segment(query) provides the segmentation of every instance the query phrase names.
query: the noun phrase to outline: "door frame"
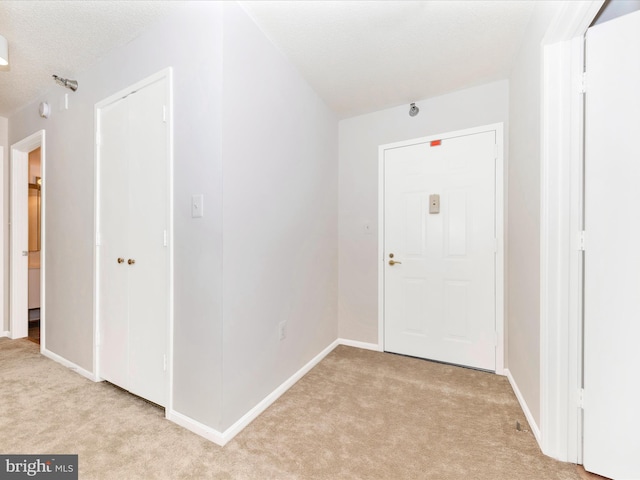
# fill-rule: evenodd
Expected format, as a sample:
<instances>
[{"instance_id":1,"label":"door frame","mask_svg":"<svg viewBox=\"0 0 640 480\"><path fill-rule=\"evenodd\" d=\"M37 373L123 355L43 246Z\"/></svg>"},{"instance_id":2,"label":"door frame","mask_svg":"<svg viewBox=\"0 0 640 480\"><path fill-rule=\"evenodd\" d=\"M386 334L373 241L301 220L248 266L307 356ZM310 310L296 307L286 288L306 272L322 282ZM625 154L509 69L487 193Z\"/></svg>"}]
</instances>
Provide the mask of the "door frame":
<instances>
[{"instance_id":1,"label":"door frame","mask_svg":"<svg viewBox=\"0 0 640 480\"><path fill-rule=\"evenodd\" d=\"M495 130L497 148L496 157L495 180L495 231L497 242L495 260L495 275L496 353L496 374L504 375L504 360L505 342L504 329L505 293L504 288L505 282L504 243L504 198L505 194L504 173L504 126L502 122L488 125L423 137L379 146L378 161L378 302L378 346L384 352L384 282L385 278L384 237L385 228L384 215L385 199L384 195L385 175L384 165L385 151L389 149L399 148L432 141L467 135L471 135Z\"/></svg>"},{"instance_id":2,"label":"door frame","mask_svg":"<svg viewBox=\"0 0 640 480\"><path fill-rule=\"evenodd\" d=\"M0 230L0 269L2 273L0 277L0 316L2 319L2 323L0 326L0 337L10 336L10 324L5 327L5 290L5 267L5 232L4 227L6 224L4 218L4 190L0 199L0 224L2 227ZM5 147L0 145L0 185L5 186L4 177L4 167Z\"/></svg>"},{"instance_id":3,"label":"door frame","mask_svg":"<svg viewBox=\"0 0 640 480\"><path fill-rule=\"evenodd\" d=\"M23 321L14 315L15 305L28 297L28 273L24 286L19 281L14 258L17 252L16 247L17 237L19 229L28 228L28 218L21 218L17 213L21 198L28 203L28 184L18 186L15 165L19 162L28 162L29 153L39 147L41 148L41 176L42 180L41 193L41 217L40 276L40 351L44 352L46 348L46 331L45 327L46 315L46 284L45 280L46 266L46 138L45 130L41 130L11 145L10 194L10 225L9 258L10 273L9 280L9 301L10 335L12 339L28 337L28 313ZM28 306L28 300L23 303Z\"/></svg>"},{"instance_id":4,"label":"door frame","mask_svg":"<svg viewBox=\"0 0 640 480\"><path fill-rule=\"evenodd\" d=\"M603 4L604 0L564 2L541 42L541 123L540 127L541 161L540 192L541 196L540 219L540 426L532 426L543 453L559 460L582 464L582 415L580 394L582 383L582 253L580 243L583 214L582 191L583 161L583 126L582 77L584 54L584 35Z\"/></svg>"},{"instance_id":5,"label":"door frame","mask_svg":"<svg viewBox=\"0 0 640 480\"><path fill-rule=\"evenodd\" d=\"M100 331L99 304L100 272L99 252L100 202L100 110L130 94L155 82L165 80L166 84L167 105L164 113L167 124L168 132L166 147L167 155L167 216L168 220L167 243L167 274L168 278L167 287L167 366L166 399L165 412L173 411L173 354L174 310L174 252L173 248L174 230L173 206L174 202L173 187L174 150L173 145L173 73L172 68L168 67L125 88L95 104L94 111L94 237L93 318L94 337L93 354L93 370L97 379L101 381L99 359Z\"/></svg>"}]
</instances>

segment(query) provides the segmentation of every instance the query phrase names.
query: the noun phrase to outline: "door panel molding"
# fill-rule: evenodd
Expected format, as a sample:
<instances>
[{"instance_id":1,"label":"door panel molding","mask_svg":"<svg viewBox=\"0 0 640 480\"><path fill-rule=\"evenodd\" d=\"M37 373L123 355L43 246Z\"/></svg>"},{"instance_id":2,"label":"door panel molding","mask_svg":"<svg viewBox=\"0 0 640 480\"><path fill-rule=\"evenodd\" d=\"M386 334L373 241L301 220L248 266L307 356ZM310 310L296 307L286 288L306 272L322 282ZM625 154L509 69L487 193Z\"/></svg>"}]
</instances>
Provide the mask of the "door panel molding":
<instances>
[{"instance_id":1,"label":"door panel molding","mask_svg":"<svg viewBox=\"0 0 640 480\"><path fill-rule=\"evenodd\" d=\"M582 374L581 351L582 258L577 246L583 215L581 196L582 172L582 98L577 86L583 70L583 37L592 21L604 4L604 0L564 2L545 34L542 44L542 88L541 143L540 294L540 421L537 438L543 453L562 461L582 463L582 445L581 414L578 407L578 391ZM567 223L571 231L566 233Z\"/></svg>"},{"instance_id":2,"label":"door panel molding","mask_svg":"<svg viewBox=\"0 0 640 480\"><path fill-rule=\"evenodd\" d=\"M384 216L385 206L385 151L438 140L448 139L487 132L495 132L496 139L495 188L495 232L496 236L495 273L496 358L495 367L495 372L504 376L504 278L505 274L504 259L504 194L505 190L504 181L504 131L502 122L489 125L413 139L379 146L378 159L379 178L378 187L378 253L378 348L384 351L384 326L385 260L385 220Z\"/></svg>"}]
</instances>

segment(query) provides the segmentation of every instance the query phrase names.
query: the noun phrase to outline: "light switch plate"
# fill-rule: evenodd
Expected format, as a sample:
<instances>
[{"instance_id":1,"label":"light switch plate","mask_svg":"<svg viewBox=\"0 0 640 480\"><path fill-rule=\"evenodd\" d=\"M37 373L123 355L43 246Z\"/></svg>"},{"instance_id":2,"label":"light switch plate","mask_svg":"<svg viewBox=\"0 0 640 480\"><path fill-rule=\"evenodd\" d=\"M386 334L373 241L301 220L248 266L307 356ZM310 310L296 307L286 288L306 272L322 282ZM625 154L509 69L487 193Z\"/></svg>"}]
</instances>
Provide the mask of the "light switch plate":
<instances>
[{"instance_id":1,"label":"light switch plate","mask_svg":"<svg viewBox=\"0 0 640 480\"><path fill-rule=\"evenodd\" d=\"M197 195L192 195L191 202L191 212L192 218L198 218L203 217L203 197L202 193Z\"/></svg>"}]
</instances>

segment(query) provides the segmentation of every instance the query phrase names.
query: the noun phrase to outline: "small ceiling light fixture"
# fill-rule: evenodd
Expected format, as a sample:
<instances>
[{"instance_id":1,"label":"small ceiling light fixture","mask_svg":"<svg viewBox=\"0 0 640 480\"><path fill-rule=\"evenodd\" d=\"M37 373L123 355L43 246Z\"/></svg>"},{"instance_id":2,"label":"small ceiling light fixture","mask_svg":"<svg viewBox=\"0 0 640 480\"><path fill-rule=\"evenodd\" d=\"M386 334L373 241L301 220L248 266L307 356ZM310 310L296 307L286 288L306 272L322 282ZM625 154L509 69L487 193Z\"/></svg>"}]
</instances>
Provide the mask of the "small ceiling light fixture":
<instances>
[{"instance_id":1,"label":"small ceiling light fixture","mask_svg":"<svg viewBox=\"0 0 640 480\"><path fill-rule=\"evenodd\" d=\"M57 84L70 89L75 92L78 88L78 82L75 80L71 80L60 77L56 75L52 75Z\"/></svg>"},{"instance_id":2,"label":"small ceiling light fixture","mask_svg":"<svg viewBox=\"0 0 640 480\"><path fill-rule=\"evenodd\" d=\"M415 103L411 103L410 106L409 114L411 117L415 117L419 112L419 107L417 107Z\"/></svg>"},{"instance_id":3,"label":"small ceiling light fixture","mask_svg":"<svg viewBox=\"0 0 640 480\"><path fill-rule=\"evenodd\" d=\"M5 37L4 36L0 35L0 66L4 66L8 65L9 61L8 50L8 43Z\"/></svg>"}]
</instances>

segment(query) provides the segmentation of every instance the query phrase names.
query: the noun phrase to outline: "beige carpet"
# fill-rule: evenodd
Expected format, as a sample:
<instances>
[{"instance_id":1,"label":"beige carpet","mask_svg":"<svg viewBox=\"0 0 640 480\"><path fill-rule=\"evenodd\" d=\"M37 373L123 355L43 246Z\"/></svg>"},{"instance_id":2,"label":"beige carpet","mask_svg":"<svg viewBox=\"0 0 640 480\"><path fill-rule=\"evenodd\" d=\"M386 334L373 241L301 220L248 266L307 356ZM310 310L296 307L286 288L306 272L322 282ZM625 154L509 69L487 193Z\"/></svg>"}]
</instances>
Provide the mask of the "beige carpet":
<instances>
[{"instance_id":1,"label":"beige carpet","mask_svg":"<svg viewBox=\"0 0 640 480\"><path fill-rule=\"evenodd\" d=\"M409 358L340 346L223 449L163 419L163 411L106 383L93 383L38 354L38 346L25 340L0 339L0 453L78 453L80 479L354 479L515 480L580 479L574 465L557 462L542 455L531 433L516 431L516 420L529 429L507 380L501 376Z\"/></svg>"}]
</instances>

